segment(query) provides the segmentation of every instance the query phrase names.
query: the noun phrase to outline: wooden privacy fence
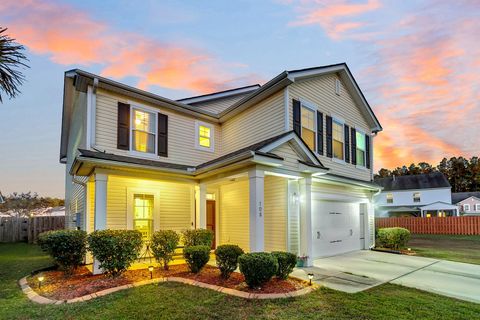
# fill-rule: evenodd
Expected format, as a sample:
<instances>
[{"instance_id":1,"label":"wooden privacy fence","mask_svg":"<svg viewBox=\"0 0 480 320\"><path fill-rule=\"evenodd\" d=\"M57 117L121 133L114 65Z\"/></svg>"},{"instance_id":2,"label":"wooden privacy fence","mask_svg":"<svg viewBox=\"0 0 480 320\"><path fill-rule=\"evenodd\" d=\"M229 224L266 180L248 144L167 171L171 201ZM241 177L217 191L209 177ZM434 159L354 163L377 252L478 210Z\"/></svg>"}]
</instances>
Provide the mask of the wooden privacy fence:
<instances>
[{"instance_id":1,"label":"wooden privacy fence","mask_svg":"<svg viewBox=\"0 0 480 320\"><path fill-rule=\"evenodd\" d=\"M27 241L30 243L36 243L39 234L46 231L64 229L65 225L65 216L39 216L37 217L26 218L14 217L0 217L0 242L10 242Z\"/></svg>"},{"instance_id":2,"label":"wooden privacy fence","mask_svg":"<svg viewBox=\"0 0 480 320\"><path fill-rule=\"evenodd\" d=\"M411 233L426 234L447 234L470 235L480 235L480 216L465 216L461 217L401 217L379 218L375 218L377 228L396 227L400 227L408 229Z\"/></svg>"}]
</instances>

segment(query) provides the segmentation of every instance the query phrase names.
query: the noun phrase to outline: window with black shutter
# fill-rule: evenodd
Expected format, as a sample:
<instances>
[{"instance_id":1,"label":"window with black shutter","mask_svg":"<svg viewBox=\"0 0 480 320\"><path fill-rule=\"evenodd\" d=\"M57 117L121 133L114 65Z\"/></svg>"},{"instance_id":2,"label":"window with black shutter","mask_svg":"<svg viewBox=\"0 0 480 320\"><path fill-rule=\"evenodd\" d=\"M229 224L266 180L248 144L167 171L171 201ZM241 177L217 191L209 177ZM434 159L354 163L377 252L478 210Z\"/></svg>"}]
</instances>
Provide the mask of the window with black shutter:
<instances>
[{"instance_id":1,"label":"window with black shutter","mask_svg":"<svg viewBox=\"0 0 480 320\"><path fill-rule=\"evenodd\" d=\"M117 149L124 150L129 150L130 146L130 105L118 101L117 129Z\"/></svg>"},{"instance_id":2,"label":"window with black shutter","mask_svg":"<svg viewBox=\"0 0 480 320\"><path fill-rule=\"evenodd\" d=\"M350 130L349 126L345 125L344 126L344 131L345 145L344 143L345 151L345 162L349 163L350 161Z\"/></svg>"},{"instance_id":3,"label":"window with black shutter","mask_svg":"<svg viewBox=\"0 0 480 320\"><path fill-rule=\"evenodd\" d=\"M333 156L332 137L332 117L328 116L326 116L326 156L332 158Z\"/></svg>"}]
</instances>

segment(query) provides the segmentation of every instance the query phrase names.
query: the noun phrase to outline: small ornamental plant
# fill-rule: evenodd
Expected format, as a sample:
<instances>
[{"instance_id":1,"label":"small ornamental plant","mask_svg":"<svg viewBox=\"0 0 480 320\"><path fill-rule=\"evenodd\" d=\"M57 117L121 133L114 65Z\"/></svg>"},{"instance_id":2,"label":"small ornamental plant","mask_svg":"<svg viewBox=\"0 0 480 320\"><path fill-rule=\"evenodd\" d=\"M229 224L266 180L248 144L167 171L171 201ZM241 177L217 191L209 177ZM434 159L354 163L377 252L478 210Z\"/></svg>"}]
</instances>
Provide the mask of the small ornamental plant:
<instances>
[{"instance_id":1,"label":"small ornamental plant","mask_svg":"<svg viewBox=\"0 0 480 320\"><path fill-rule=\"evenodd\" d=\"M277 272L276 273L276 277L284 280L288 278L288 276L293 270L296 265L297 261L297 258L295 254L287 252L276 251L271 253L277 260L278 266Z\"/></svg>"},{"instance_id":2,"label":"small ornamental plant","mask_svg":"<svg viewBox=\"0 0 480 320\"><path fill-rule=\"evenodd\" d=\"M88 235L87 239L89 248L94 257L100 263L100 267L109 275L113 277L117 277L127 270L128 268L138 257L143 244L142 239L142 234L137 230L108 230L97 230Z\"/></svg>"},{"instance_id":3,"label":"small ornamental plant","mask_svg":"<svg viewBox=\"0 0 480 320\"><path fill-rule=\"evenodd\" d=\"M410 239L410 230L403 228L396 227L392 228L382 228L378 229L376 242L376 246L397 250L407 247L408 243Z\"/></svg>"},{"instance_id":4,"label":"small ornamental plant","mask_svg":"<svg viewBox=\"0 0 480 320\"><path fill-rule=\"evenodd\" d=\"M179 234L172 230L161 230L153 233L151 244L153 255L158 262L162 264L165 270L169 270L169 263L173 258L174 252L178 245L180 238Z\"/></svg>"},{"instance_id":5,"label":"small ornamental plant","mask_svg":"<svg viewBox=\"0 0 480 320\"><path fill-rule=\"evenodd\" d=\"M213 231L205 229L187 229L189 230L184 230L182 233L183 239L183 243L185 247L192 246L197 246L202 245L212 247L213 239L214 239L214 235Z\"/></svg>"},{"instance_id":6,"label":"small ornamental plant","mask_svg":"<svg viewBox=\"0 0 480 320\"><path fill-rule=\"evenodd\" d=\"M227 244L225 245L221 245L217 247L215 251L216 259L216 263L221 273L222 278L228 279L233 271L235 271L238 265L238 259L244 252L240 247L236 245Z\"/></svg>"},{"instance_id":7,"label":"small ornamental plant","mask_svg":"<svg viewBox=\"0 0 480 320\"><path fill-rule=\"evenodd\" d=\"M306 255L299 255L297 258L297 262L296 266L299 267L304 267L305 262L308 260L308 256Z\"/></svg>"},{"instance_id":8,"label":"small ornamental plant","mask_svg":"<svg viewBox=\"0 0 480 320\"><path fill-rule=\"evenodd\" d=\"M199 273L204 266L208 263L210 256L210 246L202 245L192 246L184 247L183 253L187 264L189 268L192 273Z\"/></svg>"},{"instance_id":9,"label":"small ornamental plant","mask_svg":"<svg viewBox=\"0 0 480 320\"><path fill-rule=\"evenodd\" d=\"M63 270L66 275L70 275L79 266L84 263L86 252L86 241L87 235L85 231L79 230L56 230L42 233L39 235L38 242L43 251L47 252L53 259L56 264Z\"/></svg>"},{"instance_id":10,"label":"small ornamental plant","mask_svg":"<svg viewBox=\"0 0 480 320\"><path fill-rule=\"evenodd\" d=\"M250 288L257 288L261 287L264 283L268 282L276 273L278 269L278 263L274 256L269 253L261 252L254 253L249 253L241 255L238 260L241 273L245 276L245 281Z\"/></svg>"}]
</instances>

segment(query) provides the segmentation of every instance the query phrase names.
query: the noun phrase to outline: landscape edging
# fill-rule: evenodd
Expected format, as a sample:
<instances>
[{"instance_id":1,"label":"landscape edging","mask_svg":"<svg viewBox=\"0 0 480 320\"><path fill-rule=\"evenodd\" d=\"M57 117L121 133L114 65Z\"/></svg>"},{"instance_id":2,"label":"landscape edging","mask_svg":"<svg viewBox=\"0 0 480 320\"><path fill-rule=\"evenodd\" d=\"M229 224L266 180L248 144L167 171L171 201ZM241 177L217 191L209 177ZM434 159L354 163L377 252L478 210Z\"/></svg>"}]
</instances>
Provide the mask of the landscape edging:
<instances>
[{"instance_id":1,"label":"landscape edging","mask_svg":"<svg viewBox=\"0 0 480 320\"><path fill-rule=\"evenodd\" d=\"M191 279L179 277L164 277L140 281L130 284L110 288L72 299L60 300L51 299L41 296L30 287L27 282L27 276L26 276L19 280L20 287L24 294L33 302L41 304L57 304L73 303L90 300L99 297L123 290L135 287L163 282L176 282L196 286L247 299L272 299L296 297L307 294L317 289L317 286L311 286L295 291L284 293L251 293L201 282Z\"/></svg>"}]
</instances>

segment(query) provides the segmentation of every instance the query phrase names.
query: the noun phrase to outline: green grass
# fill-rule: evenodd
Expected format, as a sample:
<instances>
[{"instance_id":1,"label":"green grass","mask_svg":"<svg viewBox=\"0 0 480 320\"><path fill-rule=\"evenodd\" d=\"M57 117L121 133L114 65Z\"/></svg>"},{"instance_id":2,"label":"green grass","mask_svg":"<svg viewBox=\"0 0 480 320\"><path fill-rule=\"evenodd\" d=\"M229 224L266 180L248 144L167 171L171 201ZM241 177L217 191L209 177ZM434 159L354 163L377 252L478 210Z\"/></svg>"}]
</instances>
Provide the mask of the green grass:
<instances>
[{"instance_id":1,"label":"green grass","mask_svg":"<svg viewBox=\"0 0 480 320\"><path fill-rule=\"evenodd\" d=\"M454 235L440 235L418 234L413 234L409 244L410 247L420 256L442 259L467 263L480 264L480 236Z\"/></svg>"},{"instance_id":2,"label":"green grass","mask_svg":"<svg viewBox=\"0 0 480 320\"><path fill-rule=\"evenodd\" d=\"M480 305L461 301L395 285L384 285L358 294L348 294L325 288L302 297L269 301L251 301L225 295L206 289L174 283L165 283L158 285L151 285L130 289L82 303L56 306L48 305L38 305L30 302L18 288L17 280L35 269L47 266L51 263L37 247L24 244L0 244L0 319L476 319L480 313Z\"/></svg>"}]
</instances>

